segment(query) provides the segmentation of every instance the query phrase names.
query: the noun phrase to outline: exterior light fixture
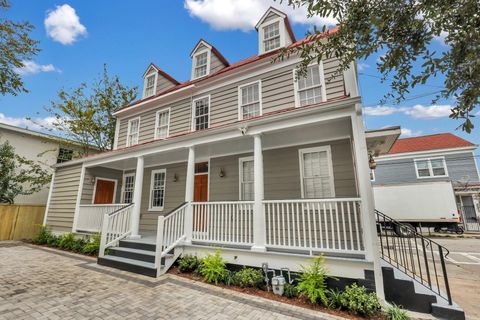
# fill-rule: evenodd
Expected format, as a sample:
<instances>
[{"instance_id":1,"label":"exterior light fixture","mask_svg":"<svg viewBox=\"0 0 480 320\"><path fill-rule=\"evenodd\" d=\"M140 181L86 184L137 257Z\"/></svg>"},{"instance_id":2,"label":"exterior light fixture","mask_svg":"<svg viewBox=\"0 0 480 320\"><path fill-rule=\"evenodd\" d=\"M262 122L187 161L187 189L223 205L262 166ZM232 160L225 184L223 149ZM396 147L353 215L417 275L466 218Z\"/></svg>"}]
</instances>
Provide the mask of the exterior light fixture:
<instances>
[{"instance_id":1,"label":"exterior light fixture","mask_svg":"<svg viewBox=\"0 0 480 320\"><path fill-rule=\"evenodd\" d=\"M375 169L377 165L377 164L374 159L372 155L373 154L369 154L369 167L371 170L375 170Z\"/></svg>"},{"instance_id":2,"label":"exterior light fixture","mask_svg":"<svg viewBox=\"0 0 480 320\"><path fill-rule=\"evenodd\" d=\"M220 168L219 175L219 177L223 178L224 176L225 178L225 173L223 168Z\"/></svg>"},{"instance_id":3,"label":"exterior light fixture","mask_svg":"<svg viewBox=\"0 0 480 320\"><path fill-rule=\"evenodd\" d=\"M173 180L173 182L177 182L178 181L178 177L177 173L174 173Z\"/></svg>"}]
</instances>

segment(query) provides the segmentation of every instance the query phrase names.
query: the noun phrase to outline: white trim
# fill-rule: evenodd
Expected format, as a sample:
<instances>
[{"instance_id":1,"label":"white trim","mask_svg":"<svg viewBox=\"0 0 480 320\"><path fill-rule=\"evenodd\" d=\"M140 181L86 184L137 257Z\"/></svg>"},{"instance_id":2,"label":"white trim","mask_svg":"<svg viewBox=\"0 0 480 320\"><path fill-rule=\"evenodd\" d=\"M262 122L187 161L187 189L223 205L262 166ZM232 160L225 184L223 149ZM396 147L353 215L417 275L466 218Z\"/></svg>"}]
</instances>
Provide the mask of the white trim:
<instances>
[{"instance_id":1,"label":"white trim","mask_svg":"<svg viewBox=\"0 0 480 320\"><path fill-rule=\"evenodd\" d=\"M208 118L207 129L210 128L210 123L211 117L210 119L211 107L211 94L203 96L193 99L192 98L191 113L192 111L191 127L191 131L193 132L198 131L202 131L206 129L203 129L196 130L195 119L196 119L195 106L195 102L203 99L208 98Z\"/></svg>"},{"instance_id":2,"label":"white trim","mask_svg":"<svg viewBox=\"0 0 480 320\"><path fill-rule=\"evenodd\" d=\"M120 203L125 203L124 195L125 191L125 185L126 177L132 176L134 177L132 195L132 203L133 201L133 196L135 181L135 176L136 176L135 172L126 173L124 172L122 176L122 182L120 199ZM131 170L135 170L135 168L134 168Z\"/></svg>"},{"instance_id":3,"label":"white trim","mask_svg":"<svg viewBox=\"0 0 480 320\"><path fill-rule=\"evenodd\" d=\"M50 205L51 198L53 191L55 175L55 171L53 171L51 178L50 186L47 199L47 202L44 214L43 223L43 224L41 225L46 226L47 221L47 217Z\"/></svg>"},{"instance_id":4,"label":"white trim","mask_svg":"<svg viewBox=\"0 0 480 320\"><path fill-rule=\"evenodd\" d=\"M472 151L472 155L476 170L477 174L477 178L479 182L480 180L480 173L478 167L477 161L475 153L475 151Z\"/></svg>"},{"instance_id":5,"label":"white trim","mask_svg":"<svg viewBox=\"0 0 480 320\"><path fill-rule=\"evenodd\" d=\"M153 74L147 74L144 76L144 80L143 89L142 98L145 98L153 96L156 94L157 83L158 79L158 71L157 71L155 67L154 70L156 70ZM152 76L154 76L153 94L146 96L146 91L147 79Z\"/></svg>"},{"instance_id":6,"label":"white trim","mask_svg":"<svg viewBox=\"0 0 480 320\"><path fill-rule=\"evenodd\" d=\"M465 153L466 151L470 151L474 152L477 147L476 145L474 146L462 147L452 148L440 149L420 151L412 152L408 152L393 154L389 154L378 156L375 160L376 162L397 159L405 159L412 158L416 156L434 157L443 155L452 154Z\"/></svg>"},{"instance_id":7,"label":"white trim","mask_svg":"<svg viewBox=\"0 0 480 320\"><path fill-rule=\"evenodd\" d=\"M166 189L167 173L166 168L161 168L163 169L159 169L153 170L151 172L150 179L149 200L148 211L163 211L165 206L166 196ZM160 207L153 207L152 204L152 194L154 183L154 175L157 173L164 173L163 195L163 205Z\"/></svg>"},{"instance_id":8,"label":"white trim","mask_svg":"<svg viewBox=\"0 0 480 320\"><path fill-rule=\"evenodd\" d=\"M262 94L262 81L260 80L256 80L251 82L244 84L238 86L238 107L237 105L238 113L238 119L240 120L244 120L243 117L242 106L243 108L242 101L242 89L245 87L251 86L252 85L258 83L259 97L259 102L258 100L259 106L259 116L263 115Z\"/></svg>"},{"instance_id":9,"label":"white trim","mask_svg":"<svg viewBox=\"0 0 480 320\"><path fill-rule=\"evenodd\" d=\"M448 171L445 158L443 155L439 157L419 158L413 159L415 168L415 171L417 179L428 179L437 178L448 177ZM433 170L431 162L433 160L439 160L437 159L441 159L443 163L443 166L445 173L444 175L435 175L433 174ZM427 176L419 176L417 162L420 161L427 161L429 173L431 175Z\"/></svg>"},{"instance_id":10,"label":"white trim","mask_svg":"<svg viewBox=\"0 0 480 320\"><path fill-rule=\"evenodd\" d=\"M80 176L78 189L77 194L75 209L73 222L72 227L72 232L76 232L78 218L80 211L80 207L82 194L83 190L86 168L85 164L82 164Z\"/></svg>"},{"instance_id":11,"label":"white trim","mask_svg":"<svg viewBox=\"0 0 480 320\"><path fill-rule=\"evenodd\" d=\"M171 108L165 108L160 110L155 113L155 127L154 138L155 140L160 139L164 139L169 137L170 122L171 116ZM158 134L159 120L158 115L162 113L166 113L167 111L168 113L167 130L166 137L162 138L160 138L156 135Z\"/></svg>"},{"instance_id":12,"label":"white trim","mask_svg":"<svg viewBox=\"0 0 480 320\"><path fill-rule=\"evenodd\" d=\"M242 190L242 186L243 168L243 162L254 161L254 156L248 156L246 157L242 157L238 158L239 170L239 201L244 201L243 199ZM254 200L250 200L248 201L252 201ZM255 177L254 178L255 180ZM254 181L253 182L254 184Z\"/></svg>"},{"instance_id":13,"label":"white trim","mask_svg":"<svg viewBox=\"0 0 480 320\"><path fill-rule=\"evenodd\" d=\"M314 62L316 63L311 63L308 67L314 66L317 65L319 70L320 82L321 92L322 96L321 98L321 102L317 102L320 103L327 102L326 87L324 74L323 61L318 62L320 63ZM299 68L295 68L291 71L293 71L294 93L295 103L295 107L302 107L300 104L298 80L296 77L296 72ZM308 90L312 88L307 88L309 89L302 89L304 90Z\"/></svg>"},{"instance_id":14,"label":"white trim","mask_svg":"<svg viewBox=\"0 0 480 320\"><path fill-rule=\"evenodd\" d=\"M287 15L279 10L273 7L270 7L262 16L254 27L258 30L263 23L264 19L265 20L269 13L273 12L275 14L284 19L285 17L286 19Z\"/></svg>"},{"instance_id":15,"label":"white trim","mask_svg":"<svg viewBox=\"0 0 480 320\"><path fill-rule=\"evenodd\" d=\"M207 48L209 49L204 49L194 53L192 56L192 63L191 80L199 79L209 75L210 74L211 58L211 48ZM201 54L204 54L202 53L207 53L206 69L206 73L203 75L196 77L195 76L195 69L197 68L196 61L196 57Z\"/></svg>"},{"instance_id":16,"label":"white trim","mask_svg":"<svg viewBox=\"0 0 480 320\"><path fill-rule=\"evenodd\" d=\"M259 50L259 54L264 54L273 51L277 50L280 48L285 47L286 43L285 38L286 40L286 27L284 22L284 18L280 17L271 20L267 22L261 24L258 28L258 36L259 44L258 42ZM280 41L279 47L275 48L273 48L267 51L265 50L264 41L265 41L264 36L264 28L277 23L278 23L279 27L279 38L280 36L279 43Z\"/></svg>"},{"instance_id":17,"label":"white trim","mask_svg":"<svg viewBox=\"0 0 480 320\"><path fill-rule=\"evenodd\" d=\"M121 120L118 118L116 118L115 131L114 137L113 150L116 150L118 147L118 143L120 128L120 124Z\"/></svg>"},{"instance_id":18,"label":"white trim","mask_svg":"<svg viewBox=\"0 0 480 320\"><path fill-rule=\"evenodd\" d=\"M115 182L114 187L114 192L112 201L112 205L116 203L116 196L118 184L118 179L114 179L101 177L95 177L94 188L93 187L92 199L91 203L95 205L94 200L95 202L97 184L98 180L111 181Z\"/></svg>"},{"instance_id":19,"label":"white trim","mask_svg":"<svg viewBox=\"0 0 480 320\"><path fill-rule=\"evenodd\" d=\"M126 147L128 147L133 146L138 144L140 139L140 131L141 117L139 116L136 117L128 120L127 134L126 141ZM135 144L131 144L130 141L131 127L131 123L136 120L138 120L138 133L137 131L138 136L137 141Z\"/></svg>"},{"instance_id":20,"label":"white trim","mask_svg":"<svg viewBox=\"0 0 480 320\"><path fill-rule=\"evenodd\" d=\"M308 148L298 149L299 157L300 177L301 189L301 193L302 199L305 199L304 180L304 166L303 155L307 153L322 152L326 152L327 156L327 162L329 173L330 190L331 194L329 197L334 198L335 196L335 187L333 171L333 166L331 150L330 144L325 146L321 146Z\"/></svg>"}]
</instances>

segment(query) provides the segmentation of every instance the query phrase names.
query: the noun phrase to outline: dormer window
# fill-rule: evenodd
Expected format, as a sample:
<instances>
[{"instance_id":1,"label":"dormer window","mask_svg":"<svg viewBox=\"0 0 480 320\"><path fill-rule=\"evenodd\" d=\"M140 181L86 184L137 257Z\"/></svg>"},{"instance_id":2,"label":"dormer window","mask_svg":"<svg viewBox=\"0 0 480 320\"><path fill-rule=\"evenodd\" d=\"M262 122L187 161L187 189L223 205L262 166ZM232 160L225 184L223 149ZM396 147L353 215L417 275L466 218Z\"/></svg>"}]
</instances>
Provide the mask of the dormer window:
<instances>
[{"instance_id":1,"label":"dormer window","mask_svg":"<svg viewBox=\"0 0 480 320\"><path fill-rule=\"evenodd\" d=\"M258 38L259 54L267 53L289 45L295 42L295 38L286 14L272 7L270 7L264 14L256 25L255 27L258 32Z\"/></svg>"},{"instance_id":2,"label":"dormer window","mask_svg":"<svg viewBox=\"0 0 480 320\"><path fill-rule=\"evenodd\" d=\"M208 75L209 71L209 56L210 52L208 51L204 51L194 55L194 60L193 79L199 78Z\"/></svg>"},{"instance_id":3,"label":"dormer window","mask_svg":"<svg viewBox=\"0 0 480 320\"><path fill-rule=\"evenodd\" d=\"M280 47L280 31L279 22L276 22L271 24L264 27L263 26L264 40L263 39L264 46L264 51L267 52L276 49Z\"/></svg>"},{"instance_id":4,"label":"dormer window","mask_svg":"<svg viewBox=\"0 0 480 320\"><path fill-rule=\"evenodd\" d=\"M155 94L155 90L157 79L157 73L146 76L144 83L144 94L143 96L144 98L149 97Z\"/></svg>"}]
</instances>

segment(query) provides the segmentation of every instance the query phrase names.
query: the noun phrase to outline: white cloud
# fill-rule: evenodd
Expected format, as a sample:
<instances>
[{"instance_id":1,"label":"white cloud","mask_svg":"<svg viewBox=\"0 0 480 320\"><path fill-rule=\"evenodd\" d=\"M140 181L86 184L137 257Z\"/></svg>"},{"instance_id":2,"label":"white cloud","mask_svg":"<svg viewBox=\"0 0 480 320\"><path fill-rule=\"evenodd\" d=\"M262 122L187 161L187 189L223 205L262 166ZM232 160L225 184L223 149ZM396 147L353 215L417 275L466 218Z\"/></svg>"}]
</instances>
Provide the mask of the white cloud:
<instances>
[{"instance_id":1,"label":"white cloud","mask_svg":"<svg viewBox=\"0 0 480 320\"><path fill-rule=\"evenodd\" d=\"M269 0L244 0L240 1L236 0L185 0L184 6L192 17L196 17L212 26L215 30L233 30L238 29L244 31L248 31L252 30L258 21L268 8L272 6L286 13L292 23L304 24L321 26L325 25L335 25L338 21L332 17L325 18L317 16L311 18L307 18L307 11L305 7L295 8L288 6L286 1L281 3L277 1Z\"/></svg>"},{"instance_id":2,"label":"white cloud","mask_svg":"<svg viewBox=\"0 0 480 320\"><path fill-rule=\"evenodd\" d=\"M422 131L420 130L416 130L416 131L411 129L405 128L401 128L401 136L407 137L418 136L422 134Z\"/></svg>"},{"instance_id":3,"label":"white cloud","mask_svg":"<svg viewBox=\"0 0 480 320\"><path fill-rule=\"evenodd\" d=\"M434 38L433 39L439 42L444 45L446 45L445 41L447 36L449 35L449 33L445 31L441 31L440 35L438 36L434 36Z\"/></svg>"},{"instance_id":4,"label":"white cloud","mask_svg":"<svg viewBox=\"0 0 480 320\"><path fill-rule=\"evenodd\" d=\"M13 126L35 130L45 131L45 128L50 129L54 129L53 123L57 122L54 117L43 117L45 118L38 117L33 119L33 121L28 119L24 117L9 117L2 113L0 113L0 123L8 124Z\"/></svg>"},{"instance_id":5,"label":"white cloud","mask_svg":"<svg viewBox=\"0 0 480 320\"><path fill-rule=\"evenodd\" d=\"M52 38L52 39L65 45L71 44L77 40L80 36L84 36L88 33L86 27L80 23L80 19L73 8L67 4L55 7L57 9L49 11L44 21L44 23L48 36Z\"/></svg>"},{"instance_id":6,"label":"white cloud","mask_svg":"<svg viewBox=\"0 0 480 320\"><path fill-rule=\"evenodd\" d=\"M39 64L31 60L24 60L23 62L22 60L23 66L24 67L19 68L15 68L15 72L16 72L21 75L27 75L36 74L42 72L60 72L60 70L56 68L51 64L47 64L45 65Z\"/></svg>"},{"instance_id":7,"label":"white cloud","mask_svg":"<svg viewBox=\"0 0 480 320\"><path fill-rule=\"evenodd\" d=\"M406 110L405 109L405 114L412 117L416 119L432 119L437 118L448 117L451 113L452 105L437 105L425 106L418 104Z\"/></svg>"},{"instance_id":8,"label":"white cloud","mask_svg":"<svg viewBox=\"0 0 480 320\"><path fill-rule=\"evenodd\" d=\"M390 115L394 113L399 111L397 108L388 106L377 106L373 107L366 107L364 108L364 112L366 115L379 116L383 116Z\"/></svg>"},{"instance_id":9,"label":"white cloud","mask_svg":"<svg viewBox=\"0 0 480 320\"><path fill-rule=\"evenodd\" d=\"M364 71L366 69L370 67L370 65L365 63L358 63L357 65L358 71Z\"/></svg>"}]
</instances>

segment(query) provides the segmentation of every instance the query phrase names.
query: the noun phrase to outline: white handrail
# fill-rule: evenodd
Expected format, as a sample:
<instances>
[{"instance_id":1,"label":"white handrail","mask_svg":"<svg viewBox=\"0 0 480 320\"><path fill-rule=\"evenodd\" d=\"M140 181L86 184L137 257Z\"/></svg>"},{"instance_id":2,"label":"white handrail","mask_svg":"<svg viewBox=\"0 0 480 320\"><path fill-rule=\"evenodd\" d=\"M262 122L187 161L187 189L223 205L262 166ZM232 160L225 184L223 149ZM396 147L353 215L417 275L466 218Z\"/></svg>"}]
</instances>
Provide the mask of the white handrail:
<instances>
[{"instance_id":1,"label":"white handrail","mask_svg":"<svg viewBox=\"0 0 480 320\"><path fill-rule=\"evenodd\" d=\"M100 232L102 228L104 214L109 214L118 210L126 206L126 204L121 203L119 204L96 204L80 205L78 218L76 226L76 232Z\"/></svg>"},{"instance_id":2,"label":"white handrail","mask_svg":"<svg viewBox=\"0 0 480 320\"><path fill-rule=\"evenodd\" d=\"M117 244L120 240L126 237L131 234L131 216L133 208L133 203L132 203L125 206L120 209L109 214L107 213L104 214L101 237L100 248L99 253L99 257L103 257L107 248Z\"/></svg>"}]
</instances>

